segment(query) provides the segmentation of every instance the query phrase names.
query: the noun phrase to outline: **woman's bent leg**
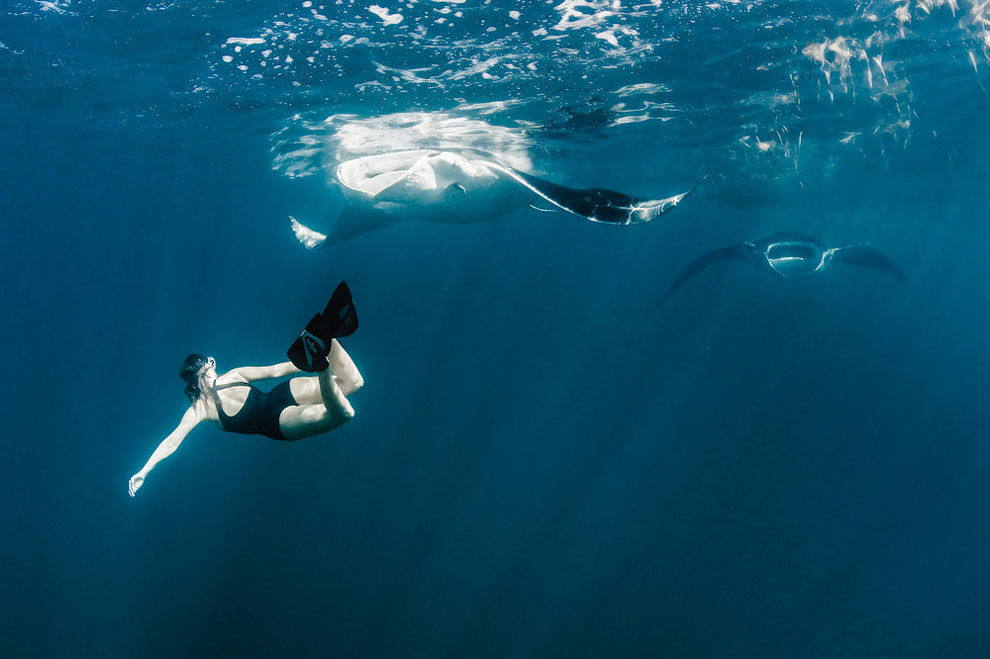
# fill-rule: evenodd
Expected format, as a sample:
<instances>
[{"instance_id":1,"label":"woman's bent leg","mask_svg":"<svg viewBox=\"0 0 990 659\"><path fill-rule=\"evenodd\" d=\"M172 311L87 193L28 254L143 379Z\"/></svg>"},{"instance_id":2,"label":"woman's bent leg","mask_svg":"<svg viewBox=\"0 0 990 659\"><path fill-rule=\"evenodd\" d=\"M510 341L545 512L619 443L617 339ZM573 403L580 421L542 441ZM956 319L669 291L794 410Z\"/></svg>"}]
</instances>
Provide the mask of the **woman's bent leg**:
<instances>
[{"instance_id":1,"label":"woman's bent leg","mask_svg":"<svg viewBox=\"0 0 990 659\"><path fill-rule=\"evenodd\" d=\"M328 412L333 415L346 416L345 420L353 417L354 413L351 405L347 399L333 374L330 369L326 369L318 373L318 377L323 403Z\"/></svg>"},{"instance_id":2,"label":"woman's bent leg","mask_svg":"<svg viewBox=\"0 0 990 659\"><path fill-rule=\"evenodd\" d=\"M329 357L330 367L344 396L348 396L363 385L363 378L347 353L335 338L332 342ZM323 403L323 397L318 377L297 377L290 379L291 391L298 405L310 405Z\"/></svg>"},{"instance_id":3,"label":"woman's bent leg","mask_svg":"<svg viewBox=\"0 0 990 659\"><path fill-rule=\"evenodd\" d=\"M357 368L353 361L337 339L333 339L331 345L331 349L328 357L331 369L337 377L339 386L346 397L363 386L363 378Z\"/></svg>"},{"instance_id":4,"label":"woman's bent leg","mask_svg":"<svg viewBox=\"0 0 990 659\"><path fill-rule=\"evenodd\" d=\"M328 368L318 374L322 404L295 405L285 408L280 415L280 428L288 440L295 440L326 432L343 424L354 416L354 411Z\"/></svg>"},{"instance_id":5,"label":"woman's bent leg","mask_svg":"<svg viewBox=\"0 0 990 659\"><path fill-rule=\"evenodd\" d=\"M289 380L292 395L298 405L311 405L322 404L323 399L322 397L320 384L318 379L315 375L311 377L294 377Z\"/></svg>"}]
</instances>

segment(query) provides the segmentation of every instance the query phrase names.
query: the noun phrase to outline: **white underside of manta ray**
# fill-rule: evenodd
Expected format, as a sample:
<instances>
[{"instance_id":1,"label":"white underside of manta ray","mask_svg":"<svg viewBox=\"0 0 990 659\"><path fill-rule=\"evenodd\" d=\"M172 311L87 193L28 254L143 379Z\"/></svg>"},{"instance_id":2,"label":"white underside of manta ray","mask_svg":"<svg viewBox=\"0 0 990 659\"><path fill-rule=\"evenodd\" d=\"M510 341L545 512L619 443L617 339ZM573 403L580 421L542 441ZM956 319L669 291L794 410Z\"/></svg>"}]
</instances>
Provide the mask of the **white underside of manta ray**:
<instances>
[{"instance_id":1,"label":"white underside of manta ray","mask_svg":"<svg viewBox=\"0 0 990 659\"><path fill-rule=\"evenodd\" d=\"M591 221L619 225L639 224L652 221L676 206L695 189L668 198L651 200L599 188L575 189L555 184L499 163L494 157L475 150L456 151L419 149L387 153L345 161L336 168L335 174L346 199L346 204L328 236L307 227L290 216L290 225L300 243L311 249L400 221L415 220L452 224L470 224L485 221L543 201L551 207Z\"/></svg>"}]
</instances>

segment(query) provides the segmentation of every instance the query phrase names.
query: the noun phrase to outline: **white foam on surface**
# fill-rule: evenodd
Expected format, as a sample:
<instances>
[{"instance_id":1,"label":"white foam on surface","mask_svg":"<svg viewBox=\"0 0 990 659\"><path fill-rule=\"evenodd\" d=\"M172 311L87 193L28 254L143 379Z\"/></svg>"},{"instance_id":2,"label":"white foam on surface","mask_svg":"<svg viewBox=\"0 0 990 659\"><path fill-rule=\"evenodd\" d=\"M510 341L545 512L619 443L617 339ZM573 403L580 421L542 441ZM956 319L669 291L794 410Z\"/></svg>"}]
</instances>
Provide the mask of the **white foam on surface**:
<instances>
[{"instance_id":1,"label":"white foam on surface","mask_svg":"<svg viewBox=\"0 0 990 659\"><path fill-rule=\"evenodd\" d=\"M460 112L472 113L484 116L504 112L512 108L524 104L524 101L517 99L511 99L507 100L493 101L481 103L463 103L455 107Z\"/></svg>"},{"instance_id":2,"label":"white foam on surface","mask_svg":"<svg viewBox=\"0 0 990 659\"><path fill-rule=\"evenodd\" d=\"M382 20L385 25L393 25L402 22L404 18L401 13L390 14L388 9L382 7L377 5L371 5L368 9L368 11L377 16ZM322 20L326 20L324 16Z\"/></svg>"},{"instance_id":3,"label":"white foam on surface","mask_svg":"<svg viewBox=\"0 0 990 659\"><path fill-rule=\"evenodd\" d=\"M233 45L248 46L265 44L266 42L265 38L253 37L231 37L227 39L225 43L229 45Z\"/></svg>"},{"instance_id":4,"label":"white foam on surface","mask_svg":"<svg viewBox=\"0 0 990 659\"><path fill-rule=\"evenodd\" d=\"M635 95L650 94L665 93L670 92L670 88L666 85L662 83L638 83L624 86L614 91L615 94L621 97L625 97Z\"/></svg>"},{"instance_id":5,"label":"white foam on surface","mask_svg":"<svg viewBox=\"0 0 990 659\"><path fill-rule=\"evenodd\" d=\"M745 163L741 170L756 177L786 177L834 146L887 159L906 146L920 124L912 82L926 53L944 55L966 71L965 83L982 91L990 73L990 0L904 0L851 3L831 16L782 11L754 18L769 3L720 0L691 3L656 0L542 0L505 5L448 1L379 3L295 4L295 12L278 14L255 31L219 38L209 76L194 82L237 99L272 93L290 108L295 94L307 94L304 107L315 108L314 98L326 97L326 106L360 112L379 111L392 118L411 108L502 124L512 131L524 127L536 136L542 127L564 126L555 139L587 131L607 139L627 131L652 130L661 141L668 131L688 130L685 124L718 136L725 160ZM710 38L713 24L725 25L735 38L750 36L750 40L698 53L687 46ZM300 152L301 165L289 166L280 149L276 166L295 177L324 171ZM568 122L566 110L573 110L576 120ZM583 121L599 112L603 119ZM690 116L701 122L675 121ZM710 125L719 116L724 125Z\"/></svg>"},{"instance_id":6,"label":"white foam on surface","mask_svg":"<svg viewBox=\"0 0 990 659\"><path fill-rule=\"evenodd\" d=\"M614 30L605 30L605 31L595 34L595 37L603 40L615 47L619 46L618 40L616 39Z\"/></svg>"},{"instance_id":7,"label":"white foam on surface","mask_svg":"<svg viewBox=\"0 0 990 659\"><path fill-rule=\"evenodd\" d=\"M56 0L52 1L44 0L35 0L40 10L46 12L52 12L56 14L63 14L68 12L68 8L72 5L71 0Z\"/></svg>"}]
</instances>

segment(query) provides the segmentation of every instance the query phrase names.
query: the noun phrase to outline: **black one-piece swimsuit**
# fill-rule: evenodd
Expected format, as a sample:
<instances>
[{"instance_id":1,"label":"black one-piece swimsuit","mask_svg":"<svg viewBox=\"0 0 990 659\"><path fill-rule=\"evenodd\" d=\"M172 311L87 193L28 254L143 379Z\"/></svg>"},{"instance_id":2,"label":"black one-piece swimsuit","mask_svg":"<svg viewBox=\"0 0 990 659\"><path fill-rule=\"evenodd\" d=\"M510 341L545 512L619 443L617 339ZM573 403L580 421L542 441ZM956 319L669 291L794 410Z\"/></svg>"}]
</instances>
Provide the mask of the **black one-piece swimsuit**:
<instances>
[{"instance_id":1,"label":"black one-piece swimsuit","mask_svg":"<svg viewBox=\"0 0 990 659\"><path fill-rule=\"evenodd\" d=\"M279 384L270 391L265 392L246 382L238 382L221 385L215 388L220 389L236 386L248 386L250 390L242 408L233 416L227 415L222 408L222 404L218 406L218 413L222 429L227 431L246 434L260 434L276 440L287 440L281 430L279 423L280 414L286 407L298 404L291 392L289 380Z\"/></svg>"}]
</instances>

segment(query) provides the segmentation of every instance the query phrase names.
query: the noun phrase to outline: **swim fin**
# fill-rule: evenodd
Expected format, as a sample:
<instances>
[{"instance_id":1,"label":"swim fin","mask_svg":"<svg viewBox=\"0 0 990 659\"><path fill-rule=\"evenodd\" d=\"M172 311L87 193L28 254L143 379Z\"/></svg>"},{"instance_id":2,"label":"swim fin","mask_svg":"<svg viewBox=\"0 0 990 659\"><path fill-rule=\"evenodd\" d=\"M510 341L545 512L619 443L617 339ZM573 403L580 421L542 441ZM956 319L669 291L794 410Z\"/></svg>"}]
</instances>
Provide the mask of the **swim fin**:
<instances>
[{"instance_id":1,"label":"swim fin","mask_svg":"<svg viewBox=\"0 0 990 659\"><path fill-rule=\"evenodd\" d=\"M334 291L322 314L325 322L332 325L332 337L337 338L345 337L354 333L358 327L358 320L350 289L343 280Z\"/></svg>"},{"instance_id":2,"label":"swim fin","mask_svg":"<svg viewBox=\"0 0 990 659\"><path fill-rule=\"evenodd\" d=\"M343 280L334 291L324 311L313 316L303 331L287 350L287 356L296 367L305 372L321 372L330 366L327 360L331 347L332 339L352 335L358 327L358 321L350 290Z\"/></svg>"}]
</instances>

